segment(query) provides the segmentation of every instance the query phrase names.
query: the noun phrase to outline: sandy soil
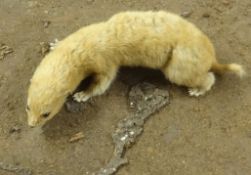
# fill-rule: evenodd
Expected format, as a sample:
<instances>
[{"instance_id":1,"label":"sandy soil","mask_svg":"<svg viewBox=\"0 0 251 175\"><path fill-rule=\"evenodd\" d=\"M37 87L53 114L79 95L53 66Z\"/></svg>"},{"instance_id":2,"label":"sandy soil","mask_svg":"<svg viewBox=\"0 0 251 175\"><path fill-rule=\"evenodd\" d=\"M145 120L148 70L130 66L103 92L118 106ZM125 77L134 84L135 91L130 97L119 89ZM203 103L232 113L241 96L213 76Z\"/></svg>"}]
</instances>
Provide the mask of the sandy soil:
<instances>
[{"instance_id":1,"label":"sandy soil","mask_svg":"<svg viewBox=\"0 0 251 175\"><path fill-rule=\"evenodd\" d=\"M128 90L134 84L142 80L146 80L157 85L164 85L171 95L170 104L147 121L144 132L137 142L126 154L129 164L121 168L117 175L247 175L251 174L251 77L249 76L242 80L230 75L217 78L216 86L205 96L198 98L192 98L187 95L186 89L169 84L159 72L143 69L125 69L121 70L117 79L106 94L95 98L91 104L87 104L84 109L79 112L69 112L64 108L42 131L28 128L26 122L25 106L26 102L26 92L30 78L42 57L40 50L40 42L51 42L56 38L61 39L84 25L107 19L114 13L124 10L167 10L185 15L189 21L193 22L213 40L220 62L236 62L244 64L248 73L251 66L251 0L192 0L188 1L162 0L67 0L28 1L14 0L0 0L0 44L5 44L13 49L13 53L6 54L0 62L0 166L8 166L30 169L34 175L75 175L90 174L97 171L107 163L112 156L113 146L111 135L118 121L127 115L129 111L127 106ZM84 132L84 138L75 143L69 143L69 138L79 132ZM0 175L11 175L19 173L6 171L0 168Z\"/></svg>"}]
</instances>

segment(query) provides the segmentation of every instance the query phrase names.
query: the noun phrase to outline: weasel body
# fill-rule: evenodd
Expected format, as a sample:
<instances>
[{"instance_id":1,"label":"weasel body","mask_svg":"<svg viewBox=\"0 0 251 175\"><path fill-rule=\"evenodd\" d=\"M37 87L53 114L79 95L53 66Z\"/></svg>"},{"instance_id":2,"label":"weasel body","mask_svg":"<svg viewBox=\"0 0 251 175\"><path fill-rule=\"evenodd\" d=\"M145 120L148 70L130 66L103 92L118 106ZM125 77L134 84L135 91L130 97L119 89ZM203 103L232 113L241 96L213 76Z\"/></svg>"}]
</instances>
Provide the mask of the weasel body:
<instances>
[{"instance_id":1,"label":"weasel body","mask_svg":"<svg viewBox=\"0 0 251 175\"><path fill-rule=\"evenodd\" d=\"M28 93L27 107L28 119L28 125L33 126L42 125L55 116L63 105L68 95L74 91L81 81L90 75L94 75L94 81L86 91L74 94L75 100L81 102L88 100L92 96L100 95L106 91L114 79L118 70L122 66L141 66L161 70L167 79L175 84L185 86L189 88L189 94L195 96L203 95L205 92L210 90L215 81L214 72L221 73L228 72L232 72L240 76L244 74L243 66L236 64L218 64L215 54L214 48L208 37L192 24L181 17L174 14L161 11L157 12L147 11L149 12L124 12L114 15L107 21L94 24L82 28L59 42L53 51L46 55L37 68L32 78Z\"/></svg>"}]
</instances>

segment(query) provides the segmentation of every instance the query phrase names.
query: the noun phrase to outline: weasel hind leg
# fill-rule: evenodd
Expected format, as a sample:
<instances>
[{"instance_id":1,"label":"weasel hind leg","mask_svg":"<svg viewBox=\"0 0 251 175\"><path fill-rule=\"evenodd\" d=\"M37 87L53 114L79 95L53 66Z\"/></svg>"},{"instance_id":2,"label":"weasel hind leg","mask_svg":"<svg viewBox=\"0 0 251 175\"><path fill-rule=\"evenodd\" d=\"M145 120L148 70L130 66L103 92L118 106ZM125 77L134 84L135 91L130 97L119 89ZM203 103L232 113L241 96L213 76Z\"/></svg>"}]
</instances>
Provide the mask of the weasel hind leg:
<instances>
[{"instance_id":1,"label":"weasel hind leg","mask_svg":"<svg viewBox=\"0 0 251 175\"><path fill-rule=\"evenodd\" d=\"M215 82L215 77L213 73L212 72L208 72L208 74L206 75L204 79L202 79L201 83L202 84L196 87L192 87L188 89L188 92L190 96L197 96L195 97L202 95L203 95L208 91L209 91Z\"/></svg>"},{"instance_id":2,"label":"weasel hind leg","mask_svg":"<svg viewBox=\"0 0 251 175\"><path fill-rule=\"evenodd\" d=\"M190 96L198 96L203 95L208 91L210 90L212 86L215 82L215 77L213 73L209 72L213 59L214 58L207 54L204 54L208 52L203 52L203 50L198 53L188 47L184 47L180 46L173 50L172 58L170 60L167 66L163 67L162 71L167 79L176 84L179 85L188 87L189 89L188 91Z\"/></svg>"}]
</instances>

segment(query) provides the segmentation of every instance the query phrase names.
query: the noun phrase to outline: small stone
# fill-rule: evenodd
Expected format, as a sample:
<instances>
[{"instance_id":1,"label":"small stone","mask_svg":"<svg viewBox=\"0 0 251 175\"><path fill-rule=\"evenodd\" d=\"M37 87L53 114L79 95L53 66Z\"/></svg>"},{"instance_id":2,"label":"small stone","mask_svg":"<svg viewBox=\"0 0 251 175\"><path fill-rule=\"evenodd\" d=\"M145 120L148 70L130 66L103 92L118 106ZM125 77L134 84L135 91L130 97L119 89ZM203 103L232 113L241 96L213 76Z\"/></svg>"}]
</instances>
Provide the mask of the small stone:
<instances>
[{"instance_id":1,"label":"small stone","mask_svg":"<svg viewBox=\"0 0 251 175\"><path fill-rule=\"evenodd\" d=\"M207 12L203 13L202 17L207 18L211 17L209 16L211 15Z\"/></svg>"},{"instance_id":2,"label":"small stone","mask_svg":"<svg viewBox=\"0 0 251 175\"><path fill-rule=\"evenodd\" d=\"M224 0L222 3L225 5L229 5L231 3L227 0Z\"/></svg>"},{"instance_id":3,"label":"small stone","mask_svg":"<svg viewBox=\"0 0 251 175\"><path fill-rule=\"evenodd\" d=\"M43 21L43 26L46 28L48 28L51 23L50 21Z\"/></svg>"},{"instance_id":4,"label":"small stone","mask_svg":"<svg viewBox=\"0 0 251 175\"><path fill-rule=\"evenodd\" d=\"M84 136L83 132L79 132L75 134L69 139L69 141L70 143L75 142L79 140L84 138Z\"/></svg>"},{"instance_id":5,"label":"small stone","mask_svg":"<svg viewBox=\"0 0 251 175\"><path fill-rule=\"evenodd\" d=\"M18 134L21 130L21 128L17 126L12 126L14 127L10 128L9 133L12 134L16 132L18 132Z\"/></svg>"},{"instance_id":6,"label":"small stone","mask_svg":"<svg viewBox=\"0 0 251 175\"><path fill-rule=\"evenodd\" d=\"M7 55L15 51L10 47L4 44L0 44L0 60L3 60L5 57Z\"/></svg>"},{"instance_id":7,"label":"small stone","mask_svg":"<svg viewBox=\"0 0 251 175\"><path fill-rule=\"evenodd\" d=\"M190 10L186 11L185 11L181 13L181 16L186 18L192 16L190 15L194 12Z\"/></svg>"}]
</instances>

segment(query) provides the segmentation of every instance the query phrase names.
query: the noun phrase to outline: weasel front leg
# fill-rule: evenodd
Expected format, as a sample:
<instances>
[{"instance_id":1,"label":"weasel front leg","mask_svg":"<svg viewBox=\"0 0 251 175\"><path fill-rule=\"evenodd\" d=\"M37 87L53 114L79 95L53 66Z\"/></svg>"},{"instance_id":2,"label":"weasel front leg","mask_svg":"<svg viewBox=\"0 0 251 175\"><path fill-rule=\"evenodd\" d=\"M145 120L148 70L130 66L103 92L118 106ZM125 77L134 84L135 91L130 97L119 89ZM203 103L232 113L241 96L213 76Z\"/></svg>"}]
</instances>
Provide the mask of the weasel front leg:
<instances>
[{"instance_id":1,"label":"weasel front leg","mask_svg":"<svg viewBox=\"0 0 251 175\"><path fill-rule=\"evenodd\" d=\"M116 71L110 71L109 73L103 74L99 74L95 75L94 80L91 84L89 88L87 90L75 93L73 96L74 100L78 102L84 102L88 100L90 98L94 96L100 95L104 93L107 90L114 79L116 75Z\"/></svg>"}]
</instances>

